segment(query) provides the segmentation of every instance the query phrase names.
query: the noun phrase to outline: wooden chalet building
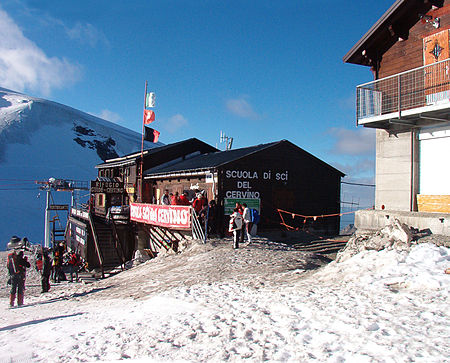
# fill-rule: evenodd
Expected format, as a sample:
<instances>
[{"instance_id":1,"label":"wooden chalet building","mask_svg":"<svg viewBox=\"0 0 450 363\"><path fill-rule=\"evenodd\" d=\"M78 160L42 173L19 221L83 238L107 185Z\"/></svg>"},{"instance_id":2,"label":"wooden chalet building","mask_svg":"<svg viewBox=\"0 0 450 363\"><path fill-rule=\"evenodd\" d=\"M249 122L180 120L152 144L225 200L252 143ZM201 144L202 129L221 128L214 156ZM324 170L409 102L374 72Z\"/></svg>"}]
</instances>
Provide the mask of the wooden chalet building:
<instances>
[{"instance_id":1,"label":"wooden chalet building","mask_svg":"<svg viewBox=\"0 0 450 363\"><path fill-rule=\"evenodd\" d=\"M375 80L357 86L357 125L376 129L376 187L374 211L360 211L356 214L355 223L359 229L377 229L389 223L389 219L396 218L419 229L429 228L435 233L450 235L450 170L449 166L450 146L450 0L397 0L354 46L344 57L344 62L370 67Z\"/></svg>"},{"instance_id":2,"label":"wooden chalet building","mask_svg":"<svg viewBox=\"0 0 450 363\"><path fill-rule=\"evenodd\" d=\"M100 267L104 271L125 263L125 261L131 260L136 249L141 248L137 244L134 223L130 221L129 203L137 201L139 195L141 160L143 160L143 171L161 164L168 164L188 159L201 154L217 151L217 149L195 138L186 140L168 145L157 147L139 152L108 160L96 166L98 173L97 179L91 182L91 194L89 206L85 208L73 208L69 220L69 235L67 239L72 247L79 250L91 268ZM151 203L154 194L147 183L142 189L142 202Z\"/></svg>"},{"instance_id":3,"label":"wooden chalet building","mask_svg":"<svg viewBox=\"0 0 450 363\"><path fill-rule=\"evenodd\" d=\"M297 146L286 140L232 150L220 151L196 139L184 141L144 151L142 199L136 189L140 179L139 175L141 152L110 160L96 166L99 178L91 183L91 202L90 211L72 211L73 239L77 239L76 231L84 233L85 244L81 246L91 264L103 268L130 260L136 250L146 250L150 254L156 254L160 248L176 248L179 241L189 235L199 238L199 226L190 206L164 206L159 203L165 190L175 194L187 192L191 200L201 191L209 201L214 200L217 204L213 229L219 236L227 234L229 217L237 201L259 211L261 219L258 229L280 228L279 209L300 215L320 217L312 219L297 218L289 223L295 228L307 227L319 232L335 235L339 233L340 214L340 182L344 174Z\"/></svg>"},{"instance_id":4,"label":"wooden chalet building","mask_svg":"<svg viewBox=\"0 0 450 363\"><path fill-rule=\"evenodd\" d=\"M169 165L160 165L146 171L144 179L159 195L165 190L181 193L186 191L192 195L192 190L204 190L208 200L214 199L218 207L217 230L225 234L228 227L228 216L233 212L236 202L245 203L250 207L258 209L261 217L260 228L280 227L280 217L277 209L308 216L319 216L327 214L338 214L334 217L317 219L310 227L321 232L334 235L339 234L340 190L340 179L344 174L290 142L286 140L238 149L205 154ZM297 227L305 221L300 218L295 222Z\"/></svg>"}]
</instances>

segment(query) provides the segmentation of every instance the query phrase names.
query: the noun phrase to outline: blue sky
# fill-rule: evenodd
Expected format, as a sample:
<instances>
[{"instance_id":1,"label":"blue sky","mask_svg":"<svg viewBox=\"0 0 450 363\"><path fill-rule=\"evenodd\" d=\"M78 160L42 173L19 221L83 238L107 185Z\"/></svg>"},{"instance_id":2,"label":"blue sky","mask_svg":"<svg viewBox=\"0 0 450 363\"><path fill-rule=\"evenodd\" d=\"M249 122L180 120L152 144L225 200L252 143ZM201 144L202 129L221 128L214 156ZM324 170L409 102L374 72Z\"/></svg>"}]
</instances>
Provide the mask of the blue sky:
<instances>
[{"instance_id":1,"label":"blue sky","mask_svg":"<svg viewBox=\"0 0 450 363\"><path fill-rule=\"evenodd\" d=\"M355 86L373 79L368 67L344 64L342 58L392 4L394 0L380 0L375 2L291 0L192 1L176 0L131 1L105 0L68 2L57 0L3 0L0 7L0 86L65 104L141 132L145 81L149 81L149 90L156 93L156 121L151 125L161 132L160 141L170 143L194 136L223 150L224 145L218 143L221 129L234 139L234 148L287 139L347 174L346 181L374 183L375 131L355 127Z\"/></svg>"}]
</instances>

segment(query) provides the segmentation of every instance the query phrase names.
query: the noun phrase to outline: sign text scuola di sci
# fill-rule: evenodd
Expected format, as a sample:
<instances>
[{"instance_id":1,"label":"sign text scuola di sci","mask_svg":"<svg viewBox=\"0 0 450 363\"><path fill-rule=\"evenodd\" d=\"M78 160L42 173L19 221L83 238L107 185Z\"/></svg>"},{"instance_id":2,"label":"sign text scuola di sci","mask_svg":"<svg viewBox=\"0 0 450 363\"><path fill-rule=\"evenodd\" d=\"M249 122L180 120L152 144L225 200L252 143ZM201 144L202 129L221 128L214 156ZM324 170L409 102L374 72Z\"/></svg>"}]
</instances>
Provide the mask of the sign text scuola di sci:
<instances>
[{"instance_id":1,"label":"sign text scuola di sci","mask_svg":"<svg viewBox=\"0 0 450 363\"><path fill-rule=\"evenodd\" d=\"M236 180L234 190L227 190L225 193L225 198L230 199L260 199L260 193L258 190L254 190L254 186L258 181L265 182L288 182L288 171L278 172L272 172L272 170L266 170L261 172L250 170L226 170L225 175L226 179Z\"/></svg>"},{"instance_id":2,"label":"sign text scuola di sci","mask_svg":"<svg viewBox=\"0 0 450 363\"><path fill-rule=\"evenodd\" d=\"M191 217L190 206L168 205L160 205L137 203L130 203L130 220L143 223L165 227L174 228L182 228L187 229L191 227Z\"/></svg>"}]
</instances>

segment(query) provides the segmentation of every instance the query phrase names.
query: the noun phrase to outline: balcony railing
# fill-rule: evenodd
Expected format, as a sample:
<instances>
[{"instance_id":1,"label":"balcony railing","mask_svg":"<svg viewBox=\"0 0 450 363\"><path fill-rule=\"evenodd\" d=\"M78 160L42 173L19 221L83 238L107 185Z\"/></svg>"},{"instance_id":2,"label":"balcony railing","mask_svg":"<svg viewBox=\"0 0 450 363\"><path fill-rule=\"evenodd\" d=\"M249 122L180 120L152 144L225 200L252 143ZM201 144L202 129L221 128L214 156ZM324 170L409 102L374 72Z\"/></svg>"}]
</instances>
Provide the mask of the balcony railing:
<instances>
[{"instance_id":1,"label":"balcony railing","mask_svg":"<svg viewBox=\"0 0 450 363\"><path fill-rule=\"evenodd\" d=\"M374 81L357 86L357 124L364 124L419 114L425 112L450 108L450 58L446 60Z\"/></svg>"}]
</instances>

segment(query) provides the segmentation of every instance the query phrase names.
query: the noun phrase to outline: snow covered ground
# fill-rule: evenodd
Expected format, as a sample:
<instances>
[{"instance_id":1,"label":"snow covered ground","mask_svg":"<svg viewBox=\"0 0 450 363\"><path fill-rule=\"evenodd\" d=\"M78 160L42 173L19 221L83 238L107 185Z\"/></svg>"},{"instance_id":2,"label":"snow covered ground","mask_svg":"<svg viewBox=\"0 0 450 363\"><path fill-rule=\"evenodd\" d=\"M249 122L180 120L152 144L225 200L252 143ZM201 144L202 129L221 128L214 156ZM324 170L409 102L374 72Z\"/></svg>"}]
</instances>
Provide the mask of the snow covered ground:
<instances>
[{"instance_id":1,"label":"snow covered ground","mask_svg":"<svg viewBox=\"0 0 450 363\"><path fill-rule=\"evenodd\" d=\"M139 361L234 361L403 362L450 362L449 342L450 334L448 301L450 275L443 273L450 265L449 249L426 243L414 246L409 253L392 250L364 251L341 263L334 262L318 268L322 263L314 256L261 238L249 246L233 251L230 239L212 241L205 245L193 244L180 254L162 256L102 281L90 285L63 283L53 286L50 293L39 295L36 275L30 272L25 307L9 309L5 293L0 300L0 362L24 362L113 361L125 359Z\"/></svg>"}]
</instances>

